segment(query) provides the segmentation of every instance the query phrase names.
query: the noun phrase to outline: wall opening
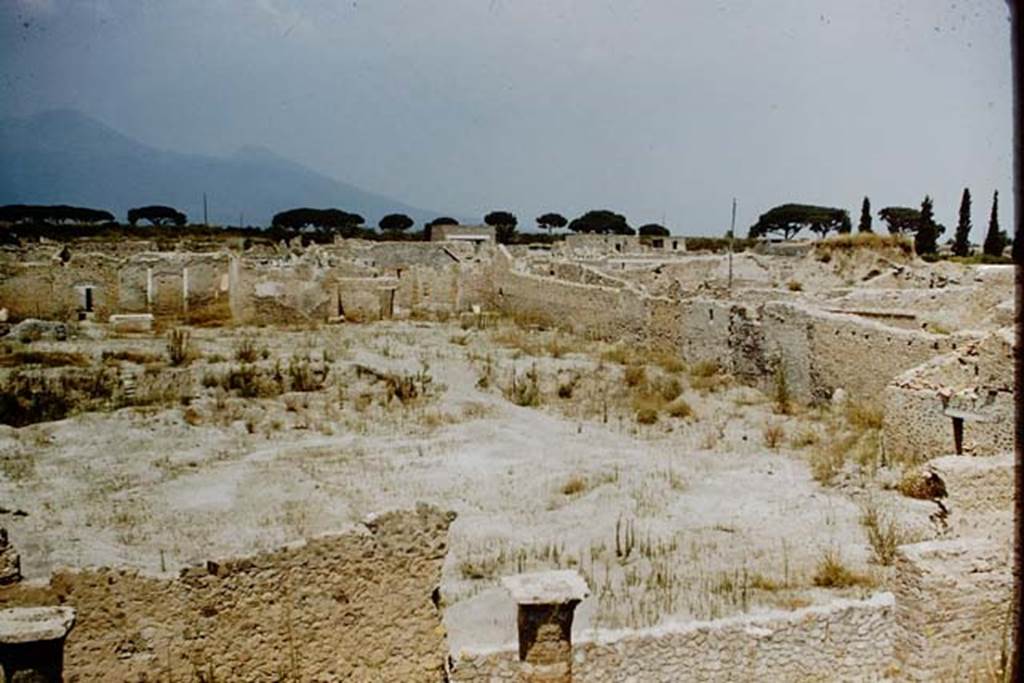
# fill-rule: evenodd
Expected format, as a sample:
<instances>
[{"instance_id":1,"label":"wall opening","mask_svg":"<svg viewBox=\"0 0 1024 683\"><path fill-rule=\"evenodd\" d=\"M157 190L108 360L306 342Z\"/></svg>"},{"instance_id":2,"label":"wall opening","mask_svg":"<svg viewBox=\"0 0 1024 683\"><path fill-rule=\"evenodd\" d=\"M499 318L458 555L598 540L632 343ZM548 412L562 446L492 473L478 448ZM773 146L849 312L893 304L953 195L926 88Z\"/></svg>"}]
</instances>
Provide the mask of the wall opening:
<instances>
[{"instance_id":1,"label":"wall opening","mask_svg":"<svg viewBox=\"0 0 1024 683\"><path fill-rule=\"evenodd\" d=\"M86 313L90 313L94 311L94 306L93 287L85 287L83 290L83 308Z\"/></svg>"}]
</instances>

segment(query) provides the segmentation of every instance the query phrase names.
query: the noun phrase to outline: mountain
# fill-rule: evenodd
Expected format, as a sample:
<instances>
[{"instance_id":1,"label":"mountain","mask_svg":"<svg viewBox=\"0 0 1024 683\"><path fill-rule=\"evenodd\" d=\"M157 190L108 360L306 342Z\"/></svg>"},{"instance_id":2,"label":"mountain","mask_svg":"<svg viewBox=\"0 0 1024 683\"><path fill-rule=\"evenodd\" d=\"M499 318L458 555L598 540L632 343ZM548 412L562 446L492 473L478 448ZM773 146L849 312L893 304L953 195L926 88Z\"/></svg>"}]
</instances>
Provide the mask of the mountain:
<instances>
[{"instance_id":1,"label":"mountain","mask_svg":"<svg viewBox=\"0 0 1024 683\"><path fill-rule=\"evenodd\" d=\"M150 147L74 110L55 110L25 118L0 120L0 204L70 204L110 210L123 221L128 208L152 204L167 204L187 213L193 223L203 221L203 192L207 193L210 224L236 225L242 213L246 225L268 225L276 212L296 207L337 208L363 215L370 227L382 216L393 211L410 215L419 225L443 213L419 208L338 181L259 147L245 147L226 158L172 152Z\"/></svg>"}]
</instances>

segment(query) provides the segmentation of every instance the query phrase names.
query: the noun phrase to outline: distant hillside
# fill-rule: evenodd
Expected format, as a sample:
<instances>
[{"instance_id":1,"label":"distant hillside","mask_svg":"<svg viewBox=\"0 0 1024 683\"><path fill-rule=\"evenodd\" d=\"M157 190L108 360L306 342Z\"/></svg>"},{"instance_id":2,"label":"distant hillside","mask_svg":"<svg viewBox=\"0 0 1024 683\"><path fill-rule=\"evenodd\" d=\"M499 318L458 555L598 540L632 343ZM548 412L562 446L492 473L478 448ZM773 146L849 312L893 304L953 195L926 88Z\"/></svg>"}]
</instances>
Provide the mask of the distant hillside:
<instances>
[{"instance_id":1,"label":"distant hillside","mask_svg":"<svg viewBox=\"0 0 1024 683\"><path fill-rule=\"evenodd\" d=\"M336 207L363 215L370 226L388 212L408 213L419 224L450 212L422 209L342 183L259 147L246 147L226 158L184 154L152 148L73 110L54 110L26 119L0 119L0 204L72 204L108 209L123 221L129 207L151 204L168 204L186 212L192 222L202 221L202 194L207 192L210 223L236 225L242 212L246 225L267 225L276 212L300 206L320 208Z\"/></svg>"}]
</instances>

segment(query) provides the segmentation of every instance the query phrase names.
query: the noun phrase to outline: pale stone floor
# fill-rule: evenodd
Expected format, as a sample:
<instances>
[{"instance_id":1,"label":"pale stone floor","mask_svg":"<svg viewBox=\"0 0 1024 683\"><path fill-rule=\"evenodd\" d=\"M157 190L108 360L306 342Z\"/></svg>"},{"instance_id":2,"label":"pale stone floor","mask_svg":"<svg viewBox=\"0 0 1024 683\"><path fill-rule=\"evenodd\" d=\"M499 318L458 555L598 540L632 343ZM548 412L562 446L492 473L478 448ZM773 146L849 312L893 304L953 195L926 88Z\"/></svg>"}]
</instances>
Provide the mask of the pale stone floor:
<instances>
[{"instance_id":1,"label":"pale stone floor","mask_svg":"<svg viewBox=\"0 0 1024 683\"><path fill-rule=\"evenodd\" d=\"M826 590L813 587L810 578L824 551L835 549L850 568L871 574L883 589L887 570L870 564L858 503L868 490L908 525L925 534L928 509L868 482L843 489L825 488L812 479L803 448L766 448L761 434L766 421L775 421L789 434L813 424L811 415L772 417L770 402L749 388L733 387L706 394L685 391L696 416L641 426L614 410L607 423L582 407L586 400L547 399L541 408L516 407L495 390L476 387L483 356L491 355L498 379L536 364L542 374L573 367L591 376L614 371L584 352L534 358L491 345L487 331L463 331L453 324L397 322L303 330L194 330L193 345L204 354L229 358L242 335L257 335L273 358L327 350L334 367L325 391L258 400L201 398L191 404L200 418L188 425L183 406L89 414L15 430L0 426L0 457L20 465L0 471L0 508L26 510L27 516L0 515L22 557L25 575L44 578L54 566L121 565L171 573L191 562L270 548L307 536L349 528L370 512L427 501L458 511L441 588L452 648L512 641L515 609L498 578L525 569L576 567L586 576L593 594L579 608L576 630L646 626L667 619L698 619L826 601L838 595L866 595L876 588ZM438 396L410 407L359 407L351 396L361 386L340 368L354 361L382 370L415 372L426 362ZM96 354L108 348L163 350L162 338L137 338L37 344L38 348L80 349ZM562 492L573 478L582 481L578 491Z\"/></svg>"}]
</instances>

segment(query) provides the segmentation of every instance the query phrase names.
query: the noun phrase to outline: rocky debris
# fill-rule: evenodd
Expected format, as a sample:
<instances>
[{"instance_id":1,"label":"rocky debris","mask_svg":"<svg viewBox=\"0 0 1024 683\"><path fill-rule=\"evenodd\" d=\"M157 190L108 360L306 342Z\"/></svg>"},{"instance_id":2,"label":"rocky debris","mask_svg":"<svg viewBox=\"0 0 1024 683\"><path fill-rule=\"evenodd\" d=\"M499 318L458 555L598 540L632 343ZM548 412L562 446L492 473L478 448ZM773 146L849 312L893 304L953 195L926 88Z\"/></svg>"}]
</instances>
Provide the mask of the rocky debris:
<instances>
[{"instance_id":1,"label":"rocky debris","mask_svg":"<svg viewBox=\"0 0 1024 683\"><path fill-rule=\"evenodd\" d=\"M21 581L20 562L20 557L9 541L7 532L5 528L0 527L0 585L7 585Z\"/></svg>"},{"instance_id":2,"label":"rocky debris","mask_svg":"<svg viewBox=\"0 0 1024 683\"><path fill-rule=\"evenodd\" d=\"M68 338L68 328L65 323L57 321L49 321L30 318L22 321L12 327L7 334L24 343L44 339L64 341Z\"/></svg>"}]
</instances>

